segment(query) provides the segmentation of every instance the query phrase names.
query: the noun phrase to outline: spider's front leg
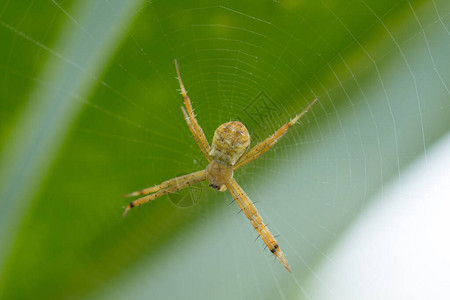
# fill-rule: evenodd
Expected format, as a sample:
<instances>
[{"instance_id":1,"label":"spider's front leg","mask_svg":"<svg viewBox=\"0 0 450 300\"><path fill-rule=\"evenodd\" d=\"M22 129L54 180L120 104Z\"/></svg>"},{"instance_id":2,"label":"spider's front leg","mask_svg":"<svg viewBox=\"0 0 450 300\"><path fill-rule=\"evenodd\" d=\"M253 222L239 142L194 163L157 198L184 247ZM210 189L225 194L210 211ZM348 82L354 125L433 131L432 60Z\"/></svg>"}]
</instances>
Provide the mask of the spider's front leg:
<instances>
[{"instance_id":1,"label":"spider's front leg","mask_svg":"<svg viewBox=\"0 0 450 300\"><path fill-rule=\"evenodd\" d=\"M196 172L181 176L173 178L169 180L165 181L158 185L151 187L150 187L124 195L126 197L140 196L150 194L174 185L178 185L185 181L197 178L202 171L198 171L200 172Z\"/></svg>"},{"instance_id":2,"label":"spider's front leg","mask_svg":"<svg viewBox=\"0 0 450 300\"><path fill-rule=\"evenodd\" d=\"M272 234L267 228L253 203L241 187L240 187L233 177L226 186L237 203L246 216L250 221L262 239L269 249L277 258L283 265L288 271L292 273L292 271L286 259L277 242Z\"/></svg>"},{"instance_id":3,"label":"spider's front leg","mask_svg":"<svg viewBox=\"0 0 450 300\"><path fill-rule=\"evenodd\" d=\"M125 217L130 209L134 207L139 206L164 195L176 192L180 190L195 184L206 180L206 170L201 171L195 172L190 174L179 177L166 181L159 185L154 187L148 188L128 195L132 196L137 195L142 195L143 193L147 193L154 192L154 193L144 197L142 197L131 202L127 206L122 216Z\"/></svg>"}]
</instances>

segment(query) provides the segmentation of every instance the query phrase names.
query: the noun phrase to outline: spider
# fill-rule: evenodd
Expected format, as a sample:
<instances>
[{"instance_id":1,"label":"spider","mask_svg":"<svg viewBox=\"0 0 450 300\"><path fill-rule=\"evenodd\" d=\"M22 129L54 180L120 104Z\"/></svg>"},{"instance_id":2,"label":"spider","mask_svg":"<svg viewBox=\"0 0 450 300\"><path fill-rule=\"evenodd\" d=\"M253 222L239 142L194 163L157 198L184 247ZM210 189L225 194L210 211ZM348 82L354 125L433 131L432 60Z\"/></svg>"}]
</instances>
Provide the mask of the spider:
<instances>
[{"instance_id":1,"label":"spider","mask_svg":"<svg viewBox=\"0 0 450 300\"><path fill-rule=\"evenodd\" d=\"M130 209L141 205L167 194L176 192L205 180L209 181L209 187L221 191L229 191L241 209L252 224L265 244L288 271L292 271L277 242L272 234L267 228L253 203L233 177L233 171L251 162L270 149L308 110L317 100L316 99L306 107L303 111L281 127L272 135L252 148L247 152L250 145L250 136L244 124L238 121L233 121L221 124L214 133L211 148L202 129L196 120L191 103L182 81L176 59L175 64L179 84L185 107L180 106L188 127L201 151L209 163L206 169L165 181L158 185L125 195L126 197L148 195L130 202L126 207L122 217L125 217Z\"/></svg>"}]
</instances>

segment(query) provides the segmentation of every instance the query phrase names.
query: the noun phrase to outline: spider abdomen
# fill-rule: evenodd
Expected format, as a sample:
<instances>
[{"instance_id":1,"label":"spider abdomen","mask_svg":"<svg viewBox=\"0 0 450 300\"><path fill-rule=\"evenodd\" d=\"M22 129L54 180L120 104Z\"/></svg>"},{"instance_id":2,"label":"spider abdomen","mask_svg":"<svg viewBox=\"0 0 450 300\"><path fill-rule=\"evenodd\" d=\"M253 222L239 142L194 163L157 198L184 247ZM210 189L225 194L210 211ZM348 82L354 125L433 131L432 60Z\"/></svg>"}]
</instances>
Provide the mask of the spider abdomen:
<instances>
[{"instance_id":1,"label":"spider abdomen","mask_svg":"<svg viewBox=\"0 0 450 300\"><path fill-rule=\"evenodd\" d=\"M215 132L212 142L211 150L209 154L216 160L220 161L229 165L234 165L239 159L247 150L250 144L250 136L247 129L241 122L237 121L232 121L223 124L218 127Z\"/></svg>"}]
</instances>

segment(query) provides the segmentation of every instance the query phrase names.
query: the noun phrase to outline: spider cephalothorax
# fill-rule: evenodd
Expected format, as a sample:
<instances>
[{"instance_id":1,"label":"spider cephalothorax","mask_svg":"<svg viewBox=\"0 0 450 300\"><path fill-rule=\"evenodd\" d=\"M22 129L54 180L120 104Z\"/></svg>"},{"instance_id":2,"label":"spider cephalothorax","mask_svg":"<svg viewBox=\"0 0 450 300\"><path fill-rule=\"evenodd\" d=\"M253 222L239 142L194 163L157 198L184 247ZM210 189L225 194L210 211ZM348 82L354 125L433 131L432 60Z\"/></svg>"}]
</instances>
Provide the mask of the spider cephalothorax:
<instances>
[{"instance_id":1,"label":"spider cephalothorax","mask_svg":"<svg viewBox=\"0 0 450 300\"><path fill-rule=\"evenodd\" d=\"M272 135L252 148L247 152L250 145L250 136L246 128L241 122L233 121L222 124L215 130L211 148L202 130L195 117L190 100L183 85L176 60L175 61L176 69L185 107L181 107L188 126L198 146L209 163L206 169L168 180L156 186L148 188L126 195L131 196L147 195L129 203L125 209L123 216L132 208L143 204L169 193L173 193L197 183L207 180L211 188L223 191L228 190L269 249L290 273L291 269L272 233L267 228L253 203L233 177L233 171L251 162L268 150L279 140L314 103L317 99L310 104L299 114L279 129Z\"/></svg>"},{"instance_id":2,"label":"spider cephalothorax","mask_svg":"<svg viewBox=\"0 0 450 300\"><path fill-rule=\"evenodd\" d=\"M209 187L222 191L226 191L226 184L230 181L233 176L233 167L220 161L214 160L209 163L206 169L206 177L209 182Z\"/></svg>"}]
</instances>

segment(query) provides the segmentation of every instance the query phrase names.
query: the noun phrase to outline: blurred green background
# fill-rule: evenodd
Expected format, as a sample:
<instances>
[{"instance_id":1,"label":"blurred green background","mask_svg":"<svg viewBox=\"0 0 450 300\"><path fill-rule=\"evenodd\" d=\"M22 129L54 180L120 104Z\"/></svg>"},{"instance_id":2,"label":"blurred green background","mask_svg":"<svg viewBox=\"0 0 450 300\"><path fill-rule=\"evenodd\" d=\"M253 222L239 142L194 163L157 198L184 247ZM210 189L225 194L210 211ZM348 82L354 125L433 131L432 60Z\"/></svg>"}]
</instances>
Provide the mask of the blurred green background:
<instances>
[{"instance_id":1,"label":"blurred green background","mask_svg":"<svg viewBox=\"0 0 450 300\"><path fill-rule=\"evenodd\" d=\"M444 0L420 1L202 1L122 1L116 0L52 1L3 1L0 8L0 299L120 298L209 299L308 298L304 280L316 280L314 267L327 258L326 254L375 195L381 194L388 181L401 180L404 170L412 161L427 160L428 149L449 131L450 39L450 3ZM273 150L234 174L277 237L293 269L292 276L270 256L243 215L228 193L213 192L206 184L131 211L126 220L120 217L127 200L122 195L201 168L206 164L183 119L173 60L177 59L199 121L209 140L219 124L232 120L241 120L251 132L253 145L269 135L317 97L319 101Z\"/></svg>"}]
</instances>

